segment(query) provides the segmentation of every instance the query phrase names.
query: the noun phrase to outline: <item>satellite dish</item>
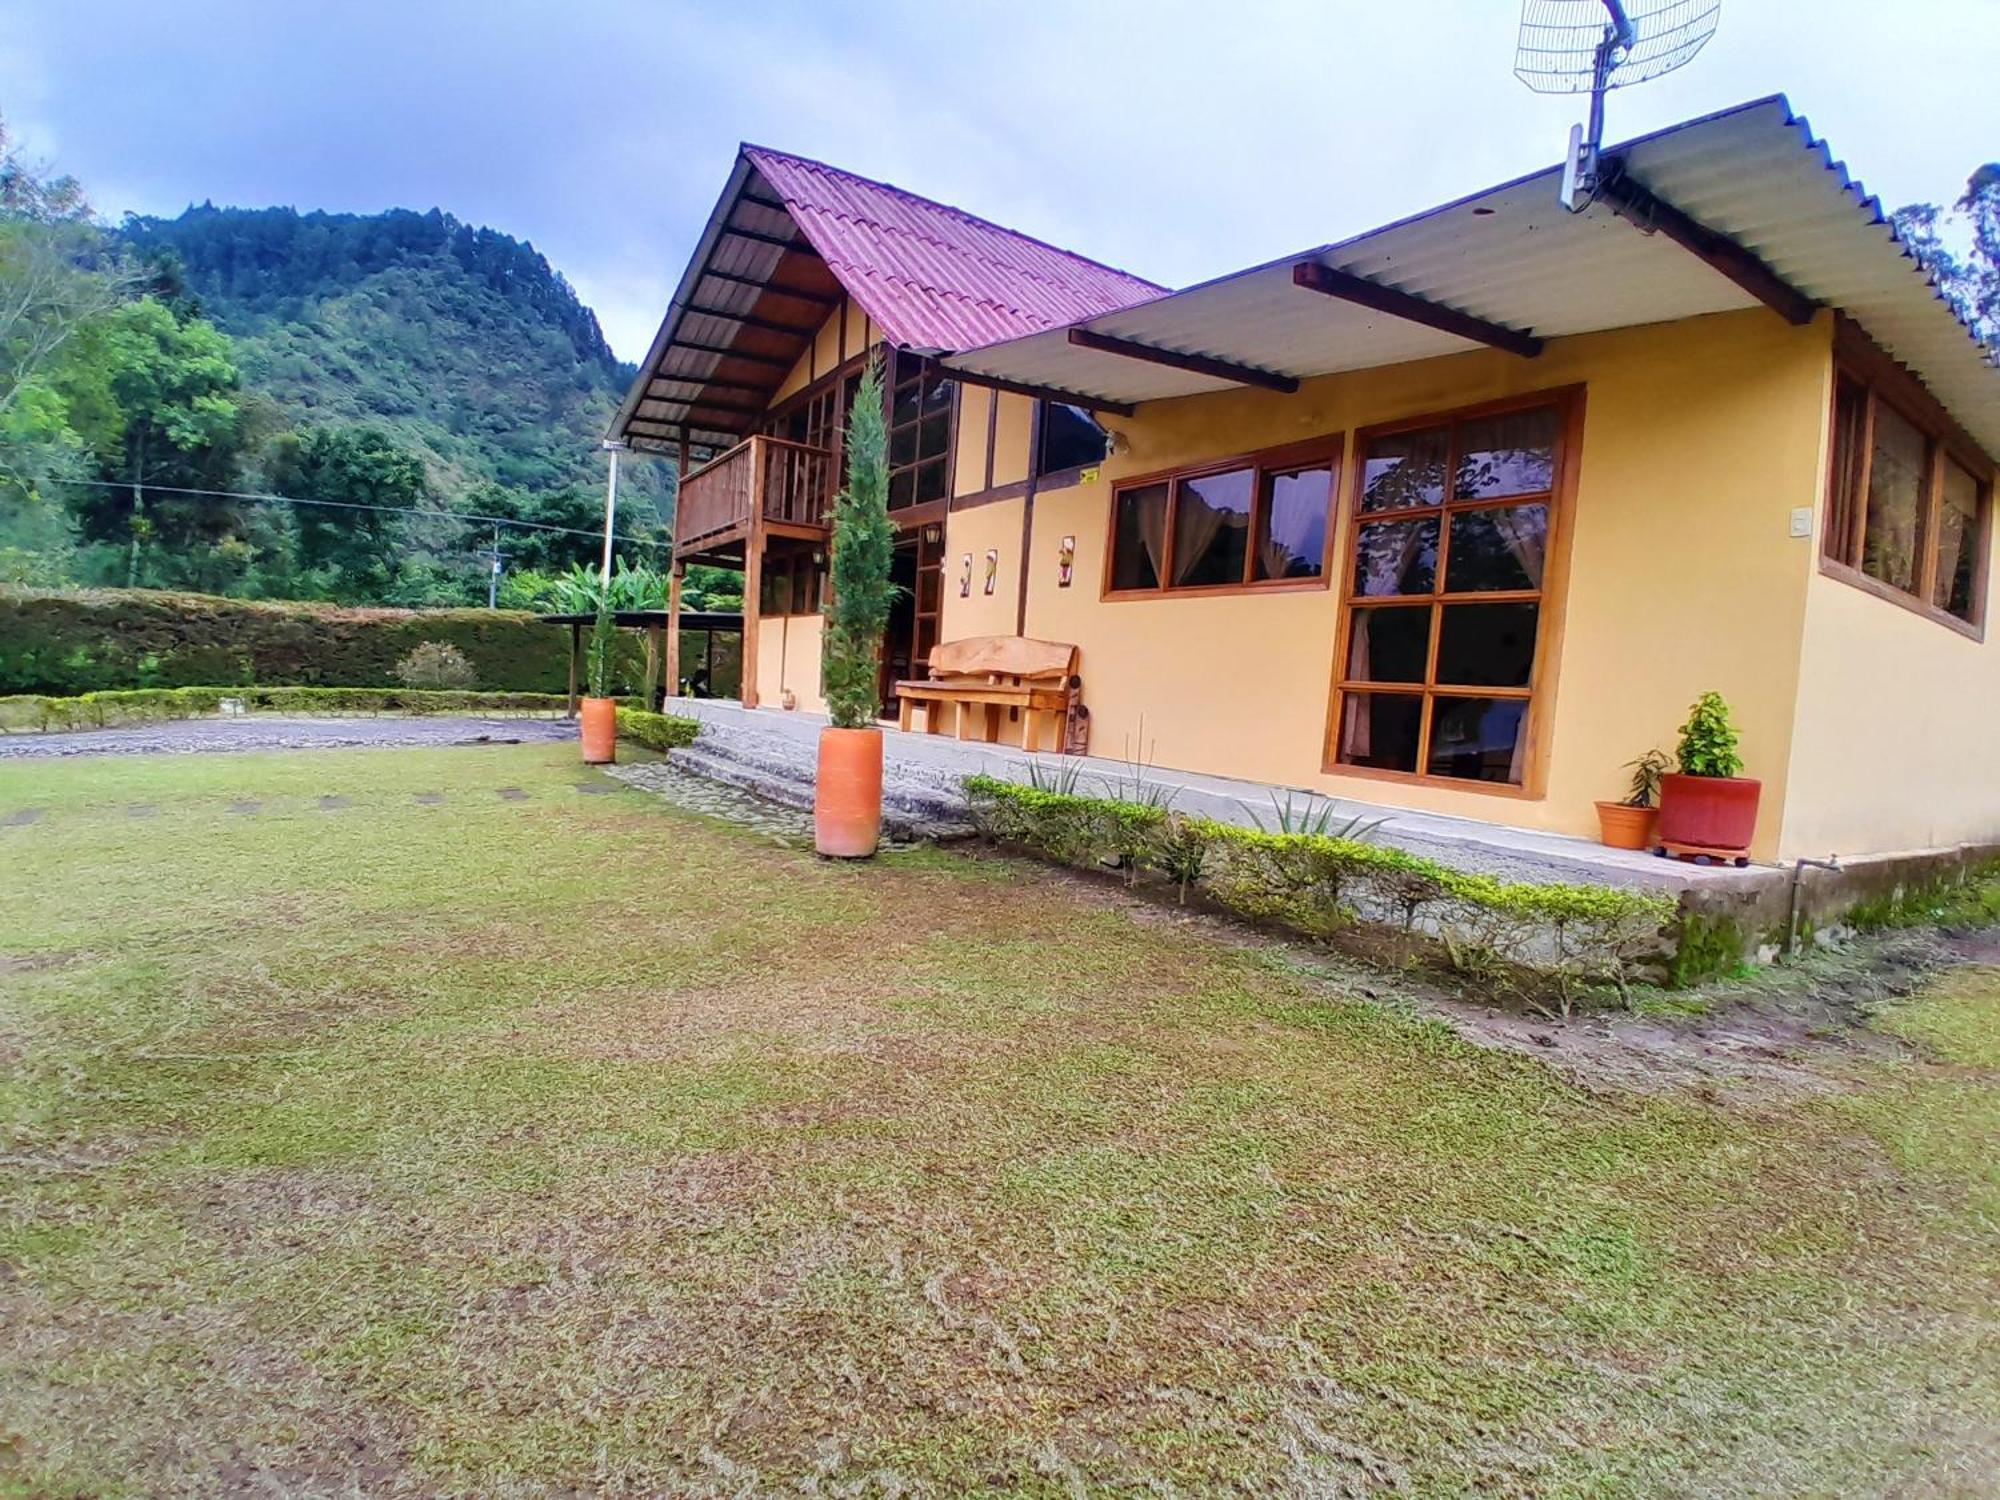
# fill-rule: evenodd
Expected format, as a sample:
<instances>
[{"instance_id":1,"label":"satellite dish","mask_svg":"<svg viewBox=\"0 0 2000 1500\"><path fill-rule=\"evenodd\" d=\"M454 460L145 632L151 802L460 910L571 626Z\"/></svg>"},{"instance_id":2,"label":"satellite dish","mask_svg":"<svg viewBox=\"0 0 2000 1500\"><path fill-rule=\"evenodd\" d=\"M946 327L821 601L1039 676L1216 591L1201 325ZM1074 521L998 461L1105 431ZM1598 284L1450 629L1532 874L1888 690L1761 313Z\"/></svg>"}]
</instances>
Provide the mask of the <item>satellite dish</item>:
<instances>
[{"instance_id":1,"label":"satellite dish","mask_svg":"<svg viewBox=\"0 0 2000 1500\"><path fill-rule=\"evenodd\" d=\"M1514 73L1538 93L1590 93L1589 126L1572 127L1561 195L1564 207L1574 213L1588 207L1598 186L1605 94L1612 88L1644 82L1673 71L1692 60L1718 28L1721 0L1672 0L1631 8L1617 0L1524 0Z\"/></svg>"}]
</instances>

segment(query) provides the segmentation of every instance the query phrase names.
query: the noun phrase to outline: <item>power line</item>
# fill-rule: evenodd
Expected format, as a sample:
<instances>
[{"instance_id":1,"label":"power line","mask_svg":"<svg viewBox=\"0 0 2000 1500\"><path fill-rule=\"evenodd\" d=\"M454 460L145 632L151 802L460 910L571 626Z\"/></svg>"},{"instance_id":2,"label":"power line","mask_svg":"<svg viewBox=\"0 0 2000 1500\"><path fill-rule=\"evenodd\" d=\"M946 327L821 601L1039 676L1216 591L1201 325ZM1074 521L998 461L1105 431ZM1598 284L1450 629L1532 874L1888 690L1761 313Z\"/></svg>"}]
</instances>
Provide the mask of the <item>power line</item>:
<instances>
[{"instance_id":1,"label":"power line","mask_svg":"<svg viewBox=\"0 0 2000 1500\"><path fill-rule=\"evenodd\" d=\"M392 514L414 515L463 522L502 526L597 539L603 536L602 531L577 529L516 519L416 507L398 507L264 493L158 485L143 482L84 479L58 479L58 483L165 494L341 508ZM613 533L613 541L654 548L671 546L669 542Z\"/></svg>"}]
</instances>

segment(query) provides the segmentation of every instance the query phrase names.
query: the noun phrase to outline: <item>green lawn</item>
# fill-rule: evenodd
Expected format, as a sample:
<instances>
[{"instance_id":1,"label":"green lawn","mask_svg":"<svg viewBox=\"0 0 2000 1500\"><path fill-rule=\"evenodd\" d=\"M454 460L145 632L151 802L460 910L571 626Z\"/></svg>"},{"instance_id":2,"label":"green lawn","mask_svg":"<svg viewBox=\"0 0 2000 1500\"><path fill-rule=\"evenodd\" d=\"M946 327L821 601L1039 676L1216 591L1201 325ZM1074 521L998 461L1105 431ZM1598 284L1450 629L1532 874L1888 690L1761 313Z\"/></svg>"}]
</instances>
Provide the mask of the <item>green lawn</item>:
<instances>
[{"instance_id":1,"label":"green lawn","mask_svg":"<svg viewBox=\"0 0 2000 1500\"><path fill-rule=\"evenodd\" d=\"M1959 969L1887 1019L1913 1055L1827 1063L1825 1088L1746 1104L1585 1093L1532 1060L1476 1050L1394 1002L1395 980L1245 941L1037 868L927 852L835 868L625 790L586 797L567 746L0 764L0 817L34 806L42 819L0 833L0 1494L1303 1494L1986 1494L1999 1483L2000 970Z\"/></svg>"}]
</instances>

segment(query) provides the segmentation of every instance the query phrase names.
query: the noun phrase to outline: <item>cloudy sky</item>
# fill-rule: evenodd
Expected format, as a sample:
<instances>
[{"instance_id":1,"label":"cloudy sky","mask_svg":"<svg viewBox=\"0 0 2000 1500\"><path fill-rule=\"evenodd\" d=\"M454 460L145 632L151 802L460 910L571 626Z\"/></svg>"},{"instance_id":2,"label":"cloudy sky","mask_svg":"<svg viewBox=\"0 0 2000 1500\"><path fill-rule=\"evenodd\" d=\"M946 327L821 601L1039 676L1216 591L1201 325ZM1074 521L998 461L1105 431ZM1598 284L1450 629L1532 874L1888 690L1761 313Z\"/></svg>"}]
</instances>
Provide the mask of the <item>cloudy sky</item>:
<instances>
[{"instance_id":1,"label":"cloudy sky","mask_svg":"<svg viewBox=\"0 0 2000 1500\"><path fill-rule=\"evenodd\" d=\"M869 4L654 0L175 0L0 0L0 109L34 156L82 177L102 210L174 214L190 202L364 211L435 206L532 240L595 307L621 355L641 354L742 139L778 146L893 182L1166 283L1183 284L1335 238L1555 161L1580 101L1533 95L1511 76L1518 0L958 0ZM1719 34L1680 74L1612 96L1611 138L1781 90L1888 204L1953 198L1976 163L2000 156L2000 0L1724 0Z\"/></svg>"}]
</instances>

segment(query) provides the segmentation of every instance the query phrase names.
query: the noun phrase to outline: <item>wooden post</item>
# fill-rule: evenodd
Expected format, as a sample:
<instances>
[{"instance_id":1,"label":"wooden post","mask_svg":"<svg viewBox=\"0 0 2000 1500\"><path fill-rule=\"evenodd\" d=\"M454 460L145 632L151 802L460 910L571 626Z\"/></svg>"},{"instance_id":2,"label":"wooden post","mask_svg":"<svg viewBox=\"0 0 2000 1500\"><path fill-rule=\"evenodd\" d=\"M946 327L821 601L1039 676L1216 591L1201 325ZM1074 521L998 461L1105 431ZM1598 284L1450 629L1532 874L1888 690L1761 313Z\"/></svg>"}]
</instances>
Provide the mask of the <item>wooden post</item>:
<instances>
[{"instance_id":1,"label":"wooden post","mask_svg":"<svg viewBox=\"0 0 2000 1500\"><path fill-rule=\"evenodd\" d=\"M667 607L668 615L665 630L665 676L663 697L674 697L679 695L681 651L680 618L684 565L677 560L671 566Z\"/></svg>"},{"instance_id":2,"label":"wooden post","mask_svg":"<svg viewBox=\"0 0 2000 1500\"><path fill-rule=\"evenodd\" d=\"M745 540L745 560L743 594L743 664L740 702L747 708L758 707L757 660L761 606L761 580L765 540L763 524L766 444L753 437L751 456L750 507Z\"/></svg>"},{"instance_id":3,"label":"wooden post","mask_svg":"<svg viewBox=\"0 0 2000 1500\"><path fill-rule=\"evenodd\" d=\"M664 627L656 622L647 626L647 648L644 691L641 696L648 708L657 708L659 704L654 692L656 683L662 680L664 664Z\"/></svg>"},{"instance_id":4,"label":"wooden post","mask_svg":"<svg viewBox=\"0 0 2000 1500\"><path fill-rule=\"evenodd\" d=\"M568 683L568 716L573 719L578 715L582 649L580 623L572 622L570 626L571 642Z\"/></svg>"}]
</instances>

